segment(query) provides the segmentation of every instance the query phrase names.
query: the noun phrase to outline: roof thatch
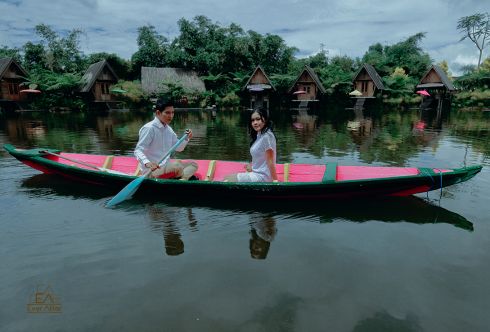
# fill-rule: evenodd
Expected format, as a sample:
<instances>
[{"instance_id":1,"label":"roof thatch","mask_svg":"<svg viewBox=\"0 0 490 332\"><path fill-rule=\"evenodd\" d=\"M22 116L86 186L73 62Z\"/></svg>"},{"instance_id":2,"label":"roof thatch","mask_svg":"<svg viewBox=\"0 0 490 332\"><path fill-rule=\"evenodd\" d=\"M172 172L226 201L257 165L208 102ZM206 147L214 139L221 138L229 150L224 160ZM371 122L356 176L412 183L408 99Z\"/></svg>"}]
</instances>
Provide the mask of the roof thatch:
<instances>
[{"instance_id":1,"label":"roof thatch","mask_svg":"<svg viewBox=\"0 0 490 332\"><path fill-rule=\"evenodd\" d=\"M361 73L363 69L366 70L366 71L368 75L374 83L377 89L382 90L386 89L385 88L381 78L373 66L369 64L365 63L359 70L355 76L354 77L353 82L355 82Z\"/></svg>"},{"instance_id":2,"label":"roof thatch","mask_svg":"<svg viewBox=\"0 0 490 332\"><path fill-rule=\"evenodd\" d=\"M250 76L246 83L242 89L242 90L246 90L246 89L250 90L255 88L270 89L274 90L275 92L275 89L271 81L265 72L263 68L259 65L258 65ZM251 81L258 71L262 73L265 78L267 82L265 83L256 83L250 84Z\"/></svg>"},{"instance_id":3,"label":"roof thatch","mask_svg":"<svg viewBox=\"0 0 490 332\"><path fill-rule=\"evenodd\" d=\"M419 85L417 85L417 88L422 88L437 87L435 86L427 86L432 84L439 83L443 84L446 88L447 90L451 91L455 91L456 89L445 73L440 67L436 65L432 65L429 69L424 75L420 81ZM431 72L431 71L435 71L435 72L440 79L440 82L428 82L424 83L424 81Z\"/></svg>"},{"instance_id":4,"label":"roof thatch","mask_svg":"<svg viewBox=\"0 0 490 332\"><path fill-rule=\"evenodd\" d=\"M307 65L306 64L303 70L298 76L291 87L288 91L288 93L292 93L295 86L305 71L307 72L309 76L313 79L314 82L317 86L321 93L325 93L327 91L326 90L318 77L312 68Z\"/></svg>"},{"instance_id":5,"label":"roof thatch","mask_svg":"<svg viewBox=\"0 0 490 332\"><path fill-rule=\"evenodd\" d=\"M112 68L106 60L102 60L89 66L84 75L82 79L83 84L80 90L82 92L89 92L92 88L97 79L102 72L105 67L109 70L114 77L116 81L119 79Z\"/></svg>"},{"instance_id":6,"label":"roof thatch","mask_svg":"<svg viewBox=\"0 0 490 332\"><path fill-rule=\"evenodd\" d=\"M153 94L166 91L166 87L162 83L170 82L175 84L179 84L188 90L199 92L203 92L206 91L205 84L198 76L196 72L179 68L173 68L141 67L141 82L143 91L148 94Z\"/></svg>"},{"instance_id":7,"label":"roof thatch","mask_svg":"<svg viewBox=\"0 0 490 332\"><path fill-rule=\"evenodd\" d=\"M3 77L8 68L12 65L16 66L21 74L25 77L29 74L11 57L6 57L4 58L0 58L0 79Z\"/></svg>"}]
</instances>

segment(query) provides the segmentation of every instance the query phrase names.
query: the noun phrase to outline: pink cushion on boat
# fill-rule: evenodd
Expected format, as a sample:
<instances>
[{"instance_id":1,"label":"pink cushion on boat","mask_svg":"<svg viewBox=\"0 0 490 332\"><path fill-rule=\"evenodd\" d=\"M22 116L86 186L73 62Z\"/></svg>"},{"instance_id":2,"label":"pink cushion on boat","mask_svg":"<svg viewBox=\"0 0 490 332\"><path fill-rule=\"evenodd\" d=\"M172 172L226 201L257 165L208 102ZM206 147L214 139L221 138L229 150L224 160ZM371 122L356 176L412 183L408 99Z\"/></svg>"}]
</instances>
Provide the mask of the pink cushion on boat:
<instances>
[{"instance_id":1,"label":"pink cushion on boat","mask_svg":"<svg viewBox=\"0 0 490 332\"><path fill-rule=\"evenodd\" d=\"M101 155L90 155L86 154L66 153L61 152L60 155L65 157L86 163L98 167L102 167L103 164L107 156ZM49 159L59 162L61 164L71 165L75 165L76 167L94 170L93 168L74 162L55 156L49 156L48 160Z\"/></svg>"},{"instance_id":2,"label":"pink cushion on boat","mask_svg":"<svg viewBox=\"0 0 490 332\"><path fill-rule=\"evenodd\" d=\"M289 172L289 182L315 182L322 181L325 172L326 166L324 165L319 165L297 164L291 164Z\"/></svg>"},{"instance_id":3,"label":"pink cushion on boat","mask_svg":"<svg viewBox=\"0 0 490 332\"><path fill-rule=\"evenodd\" d=\"M416 175L420 174L418 168L392 167L381 167L359 166L337 166L337 181L350 180L355 180L375 178L394 177Z\"/></svg>"},{"instance_id":4,"label":"pink cushion on boat","mask_svg":"<svg viewBox=\"0 0 490 332\"><path fill-rule=\"evenodd\" d=\"M115 156L112 162L112 167L110 167L110 169L126 173L130 175L134 175L135 174L138 163L135 157L127 156Z\"/></svg>"},{"instance_id":5,"label":"pink cushion on boat","mask_svg":"<svg viewBox=\"0 0 490 332\"><path fill-rule=\"evenodd\" d=\"M215 172L213 180L216 181L223 181L224 177L231 174L236 173L245 172L245 168L244 168L247 163L243 162L221 161L216 160L216 165Z\"/></svg>"}]
</instances>

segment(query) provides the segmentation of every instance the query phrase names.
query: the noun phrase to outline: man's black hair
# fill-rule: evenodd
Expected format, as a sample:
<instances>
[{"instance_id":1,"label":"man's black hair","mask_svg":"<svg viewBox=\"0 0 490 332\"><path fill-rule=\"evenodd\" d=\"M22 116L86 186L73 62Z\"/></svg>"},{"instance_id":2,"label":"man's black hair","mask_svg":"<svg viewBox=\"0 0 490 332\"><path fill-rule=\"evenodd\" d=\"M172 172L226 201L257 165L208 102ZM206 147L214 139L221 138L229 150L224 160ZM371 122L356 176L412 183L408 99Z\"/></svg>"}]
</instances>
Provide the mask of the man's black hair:
<instances>
[{"instance_id":1,"label":"man's black hair","mask_svg":"<svg viewBox=\"0 0 490 332\"><path fill-rule=\"evenodd\" d=\"M167 97L160 97L157 101L155 106L154 108L155 112L156 110L163 111L166 107L170 106L174 106L174 103L172 99Z\"/></svg>"}]
</instances>

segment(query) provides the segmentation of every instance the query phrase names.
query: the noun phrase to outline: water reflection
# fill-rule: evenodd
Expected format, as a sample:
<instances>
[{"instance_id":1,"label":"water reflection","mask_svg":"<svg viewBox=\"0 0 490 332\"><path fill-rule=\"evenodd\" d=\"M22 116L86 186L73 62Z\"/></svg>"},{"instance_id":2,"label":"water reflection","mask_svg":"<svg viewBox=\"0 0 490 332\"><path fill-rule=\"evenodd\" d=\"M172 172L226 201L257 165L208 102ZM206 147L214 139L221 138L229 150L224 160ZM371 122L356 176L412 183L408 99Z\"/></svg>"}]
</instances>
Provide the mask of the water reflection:
<instances>
[{"instance_id":1,"label":"water reflection","mask_svg":"<svg viewBox=\"0 0 490 332\"><path fill-rule=\"evenodd\" d=\"M404 319L399 319L383 311L376 313L373 317L365 319L357 323L352 332L364 332L387 331L394 331L415 332L419 332L423 331L418 319L414 315L409 315Z\"/></svg>"},{"instance_id":2,"label":"water reflection","mask_svg":"<svg viewBox=\"0 0 490 332\"><path fill-rule=\"evenodd\" d=\"M342 221L359 222L377 221L389 223L404 222L419 224L449 224L468 231L473 231L473 224L464 217L458 214L414 196L409 197L389 198L380 198L369 200L330 201L320 204L313 202L254 202L253 206L248 207L241 202L232 199L216 201L215 199L202 197L184 202L176 198L165 197L165 208L156 206L152 209L161 209L165 211L152 210L148 215L155 220L179 220L182 216L182 208L188 211L185 217L191 227L195 227L196 221L189 209L197 207L220 210L227 210L245 214L262 213L267 215L260 224L255 220L251 220L251 225L256 224L258 228L267 230L261 234L271 234L262 239L271 241L273 237L275 224L272 216L281 215L281 219L296 218L324 223L329 223ZM104 198L108 199L115 194L114 190L88 184L74 182L50 175L41 174L33 176L22 181L22 187L25 193L31 197L46 196L68 196L76 198L86 198L97 200ZM158 204L162 198L147 194L140 194L131 200L121 204L120 209L135 210L146 204ZM173 211L167 208L173 206Z\"/></svg>"},{"instance_id":3,"label":"water reflection","mask_svg":"<svg viewBox=\"0 0 490 332\"><path fill-rule=\"evenodd\" d=\"M147 205L146 208L148 215L151 220L151 224L152 230L162 232L164 241L165 253L170 256L176 256L184 253L184 244L178 225L181 220L185 219L188 221L188 225L191 229L196 230L197 221L191 207L184 208L184 211L176 207L172 207L159 205ZM182 218L182 212L185 212L185 218Z\"/></svg>"},{"instance_id":4,"label":"water reflection","mask_svg":"<svg viewBox=\"0 0 490 332\"><path fill-rule=\"evenodd\" d=\"M251 220L250 227L251 225L249 246L250 252L251 257L255 259L265 259L269 251L271 243L274 239L276 235L277 231L276 225L276 221L272 215L266 214L255 214L251 216Z\"/></svg>"}]
</instances>

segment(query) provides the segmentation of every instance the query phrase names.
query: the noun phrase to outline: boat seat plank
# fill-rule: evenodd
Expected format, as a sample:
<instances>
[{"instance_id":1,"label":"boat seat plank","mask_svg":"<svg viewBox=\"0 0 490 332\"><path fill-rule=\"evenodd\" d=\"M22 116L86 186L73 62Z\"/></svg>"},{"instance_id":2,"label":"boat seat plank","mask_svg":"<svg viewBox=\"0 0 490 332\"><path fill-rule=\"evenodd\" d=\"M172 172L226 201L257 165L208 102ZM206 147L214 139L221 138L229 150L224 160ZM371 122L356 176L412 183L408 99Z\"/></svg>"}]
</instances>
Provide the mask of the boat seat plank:
<instances>
[{"instance_id":1,"label":"boat seat plank","mask_svg":"<svg viewBox=\"0 0 490 332\"><path fill-rule=\"evenodd\" d=\"M209 163L208 168L206 174L205 181L212 181L214 176L216 165L216 160L211 160Z\"/></svg>"},{"instance_id":2,"label":"boat seat plank","mask_svg":"<svg viewBox=\"0 0 490 332\"><path fill-rule=\"evenodd\" d=\"M112 165L112 164L114 157L113 155L108 155L110 156L107 156L102 167L107 169L111 169Z\"/></svg>"},{"instance_id":3,"label":"boat seat plank","mask_svg":"<svg viewBox=\"0 0 490 332\"><path fill-rule=\"evenodd\" d=\"M284 164L283 175L283 182L288 182L289 180L290 164L291 163L286 163Z\"/></svg>"},{"instance_id":4,"label":"boat seat plank","mask_svg":"<svg viewBox=\"0 0 490 332\"><path fill-rule=\"evenodd\" d=\"M336 182L337 174L337 163L335 162L328 162L326 165L325 172L323 177L322 182L327 183L332 183Z\"/></svg>"}]
</instances>

